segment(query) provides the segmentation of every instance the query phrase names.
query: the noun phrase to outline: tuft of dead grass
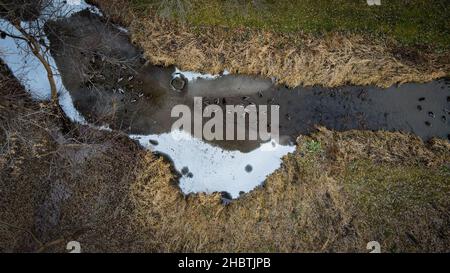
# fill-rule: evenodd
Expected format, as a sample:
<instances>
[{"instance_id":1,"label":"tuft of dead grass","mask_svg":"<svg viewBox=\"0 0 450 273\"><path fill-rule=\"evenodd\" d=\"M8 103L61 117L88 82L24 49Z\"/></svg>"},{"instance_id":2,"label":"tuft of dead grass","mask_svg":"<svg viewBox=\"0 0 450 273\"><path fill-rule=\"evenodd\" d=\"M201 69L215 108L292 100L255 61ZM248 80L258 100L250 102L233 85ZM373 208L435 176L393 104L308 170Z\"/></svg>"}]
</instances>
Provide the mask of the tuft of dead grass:
<instances>
[{"instance_id":1,"label":"tuft of dead grass","mask_svg":"<svg viewBox=\"0 0 450 273\"><path fill-rule=\"evenodd\" d=\"M121 0L106 1L95 0L91 2L96 4L113 20L127 26L131 31L132 40L143 49L148 60L155 65L176 65L182 69L213 73L219 73L225 69L233 73L257 75L276 78L279 83L294 87L300 85L306 86L321 85L328 87L335 87L349 84L358 85L373 85L384 87L409 82L424 82L449 75L449 53L434 53L428 49L405 48L390 40L375 40L374 38L353 34L335 33L319 37L314 35L302 33L278 33L271 31L243 28L232 29L221 27L194 27L159 18L152 11L136 12L129 6L129 2Z\"/></svg>"}]
</instances>

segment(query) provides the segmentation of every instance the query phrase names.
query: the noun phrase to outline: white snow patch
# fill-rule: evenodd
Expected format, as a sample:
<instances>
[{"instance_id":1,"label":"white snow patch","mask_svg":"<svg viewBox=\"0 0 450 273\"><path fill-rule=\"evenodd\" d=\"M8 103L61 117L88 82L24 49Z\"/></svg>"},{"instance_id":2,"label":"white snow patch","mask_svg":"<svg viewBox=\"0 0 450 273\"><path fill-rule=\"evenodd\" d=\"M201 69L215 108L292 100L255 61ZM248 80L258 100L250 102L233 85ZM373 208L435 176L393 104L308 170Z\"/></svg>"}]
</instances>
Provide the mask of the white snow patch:
<instances>
[{"instance_id":1,"label":"white snow patch","mask_svg":"<svg viewBox=\"0 0 450 273\"><path fill-rule=\"evenodd\" d=\"M0 40L0 55L12 72L22 83L33 98L39 100L46 100L50 99L51 93L46 70L42 64L30 51L25 41L8 37ZM31 22L21 22L21 26L25 29L29 31L37 37L42 37L46 34L35 31L42 31L43 27L48 20L54 20L68 17L77 12L86 9L101 16L102 14L99 9L86 3L85 1L77 0L54 0L42 11L40 17ZM59 100L61 107L68 117L73 121L85 124L86 122L80 113L75 109L71 96L64 86L57 67L53 57L48 54L47 59L53 70L55 79L59 94ZM21 37L21 33L6 20L0 18L0 29L7 31L10 34ZM45 43L49 44L45 37Z\"/></svg>"},{"instance_id":2,"label":"white snow patch","mask_svg":"<svg viewBox=\"0 0 450 273\"><path fill-rule=\"evenodd\" d=\"M30 51L25 41L7 37L0 40L0 56L8 66L12 72L19 80L34 99L41 100L49 100L51 95L50 86L47 76L47 72L42 64ZM60 106L69 118L76 122L85 123L85 119L81 115L75 108L69 93L65 88L63 84L54 60L51 56L47 56L47 61L52 67L54 73L54 77L58 90L60 98ZM20 32L6 20L0 19L0 29L7 30L11 35L21 36ZM29 23L21 22L23 28L29 28Z\"/></svg>"},{"instance_id":3,"label":"white snow patch","mask_svg":"<svg viewBox=\"0 0 450 273\"><path fill-rule=\"evenodd\" d=\"M115 25L113 26L122 32L128 34L129 33L128 29L125 28L119 25Z\"/></svg>"},{"instance_id":4,"label":"white snow patch","mask_svg":"<svg viewBox=\"0 0 450 273\"><path fill-rule=\"evenodd\" d=\"M183 131L176 130L166 134L141 136L137 135L131 135L130 137L139 141L141 145L151 150L167 154L173 161L176 169L181 172L183 168L187 167L194 177L183 176L180 180L180 187L184 193L204 192L209 193L226 191L234 198L238 198L240 192L249 192L265 181L266 177L280 167L282 162L281 158L289 153L294 152L296 146L284 146L279 144L274 141L262 144L258 149L248 153L243 153L239 151L227 151L220 148L204 142ZM151 145L150 140L159 142L157 146ZM252 171L247 173L246 167L251 165Z\"/></svg>"},{"instance_id":5,"label":"white snow patch","mask_svg":"<svg viewBox=\"0 0 450 273\"><path fill-rule=\"evenodd\" d=\"M198 79L208 79L210 80L218 78L225 75L229 75L230 73L229 71L225 70L224 71L222 74L223 75L215 74L216 75L210 74L205 74L192 71L182 71L175 67L175 71L172 75L172 77L176 77L180 75L184 76L188 81L194 81Z\"/></svg>"},{"instance_id":6,"label":"white snow patch","mask_svg":"<svg viewBox=\"0 0 450 273\"><path fill-rule=\"evenodd\" d=\"M69 17L73 14L82 10L88 9L93 13L98 15L103 16L102 12L96 7L92 5L88 4L83 0L53 0L52 5L46 8L46 9L51 11L58 10L57 14L52 14L52 12L50 12L52 18L50 19L65 18ZM44 9L43 15L45 13Z\"/></svg>"}]
</instances>

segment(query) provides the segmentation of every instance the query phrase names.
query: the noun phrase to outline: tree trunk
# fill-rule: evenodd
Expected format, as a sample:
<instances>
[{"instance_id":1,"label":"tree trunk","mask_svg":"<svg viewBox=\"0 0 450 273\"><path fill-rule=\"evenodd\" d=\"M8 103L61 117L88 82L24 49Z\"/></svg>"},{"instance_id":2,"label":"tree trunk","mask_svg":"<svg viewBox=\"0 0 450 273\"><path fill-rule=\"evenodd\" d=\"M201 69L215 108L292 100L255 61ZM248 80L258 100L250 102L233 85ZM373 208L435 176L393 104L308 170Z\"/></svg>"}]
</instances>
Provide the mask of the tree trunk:
<instances>
[{"instance_id":1,"label":"tree trunk","mask_svg":"<svg viewBox=\"0 0 450 273\"><path fill-rule=\"evenodd\" d=\"M51 93L51 100L54 105L58 105L58 92L56 83L53 72L51 66L47 60L46 61L45 56L41 51L41 47L38 41L31 35L24 30L21 26L19 20L12 23L18 31L19 30L26 40L33 54L37 57L44 67L47 73L47 77L50 85Z\"/></svg>"}]
</instances>

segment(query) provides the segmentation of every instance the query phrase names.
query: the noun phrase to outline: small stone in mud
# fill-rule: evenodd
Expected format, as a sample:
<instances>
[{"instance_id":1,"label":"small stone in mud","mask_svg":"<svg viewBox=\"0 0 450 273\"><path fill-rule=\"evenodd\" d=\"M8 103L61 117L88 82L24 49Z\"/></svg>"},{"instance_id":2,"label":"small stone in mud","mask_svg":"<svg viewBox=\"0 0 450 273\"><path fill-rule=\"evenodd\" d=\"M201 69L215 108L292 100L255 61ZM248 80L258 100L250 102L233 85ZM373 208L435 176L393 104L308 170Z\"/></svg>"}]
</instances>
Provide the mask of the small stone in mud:
<instances>
[{"instance_id":1,"label":"small stone in mud","mask_svg":"<svg viewBox=\"0 0 450 273\"><path fill-rule=\"evenodd\" d=\"M181 171L182 175L185 176L189 174L189 168L187 167L183 167Z\"/></svg>"},{"instance_id":2,"label":"small stone in mud","mask_svg":"<svg viewBox=\"0 0 450 273\"><path fill-rule=\"evenodd\" d=\"M425 101L425 97L420 97L418 100L422 102L423 101Z\"/></svg>"},{"instance_id":3,"label":"small stone in mud","mask_svg":"<svg viewBox=\"0 0 450 273\"><path fill-rule=\"evenodd\" d=\"M193 178L194 177L193 173L189 172L187 175L188 178Z\"/></svg>"},{"instance_id":4,"label":"small stone in mud","mask_svg":"<svg viewBox=\"0 0 450 273\"><path fill-rule=\"evenodd\" d=\"M430 127L433 125L428 121L426 121L425 124L426 126Z\"/></svg>"},{"instance_id":5,"label":"small stone in mud","mask_svg":"<svg viewBox=\"0 0 450 273\"><path fill-rule=\"evenodd\" d=\"M230 193L226 192L227 191L222 191L221 193L221 197L223 198L231 201L233 199Z\"/></svg>"},{"instance_id":6,"label":"small stone in mud","mask_svg":"<svg viewBox=\"0 0 450 273\"><path fill-rule=\"evenodd\" d=\"M155 146L159 145L159 142L155 140L149 140L149 143Z\"/></svg>"},{"instance_id":7,"label":"small stone in mud","mask_svg":"<svg viewBox=\"0 0 450 273\"><path fill-rule=\"evenodd\" d=\"M247 165L245 168L245 170L248 174L249 173L253 171L253 167L251 165Z\"/></svg>"},{"instance_id":8,"label":"small stone in mud","mask_svg":"<svg viewBox=\"0 0 450 273\"><path fill-rule=\"evenodd\" d=\"M417 107L418 111L422 111L423 109L424 108L420 105L417 105Z\"/></svg>"},{"instance_id":9,"label":"small stone in mud","mask_svg":"<svg viewBox=\"0 0 450 273\"><path fill-rule=\"evenodd\" d=\"M445 123L447 120L446 116L443 115L441 118L441 120Z\"/></svg>"},{"instance_id":10,"label":"small stone in mud","mask_svg":"<svg viewBox=\"0 0 450 273\"><path fill-rule=\"evenodd\" d=\"M435 114L431 111L429 113L428 111L428 116L432 118L435 118Z\"/></svg>"},{"instance_id":11,"label":"small stone in mud","mask_svg":"<svg viewBox=\"0 0 450 273\"><path fill-rule=\"evenodd\" d=\"M174 89L180 91L185 87L186 83L185 79L184 79L180 76L181 77L176 77L172 79L171 84Z\"/></svg>"},{"instance_id":12,"label":"small stone in mud","mask_svg":"<svg viewBox=\"0 0 450 273\"><path fill-rule=\"evenodd\" d=\"M229 193L225 191L221 192L220 194L222 198L222 205L226 206L230 204L233 200L233 198L230 193Z\"/></svg>"}]
</instances>

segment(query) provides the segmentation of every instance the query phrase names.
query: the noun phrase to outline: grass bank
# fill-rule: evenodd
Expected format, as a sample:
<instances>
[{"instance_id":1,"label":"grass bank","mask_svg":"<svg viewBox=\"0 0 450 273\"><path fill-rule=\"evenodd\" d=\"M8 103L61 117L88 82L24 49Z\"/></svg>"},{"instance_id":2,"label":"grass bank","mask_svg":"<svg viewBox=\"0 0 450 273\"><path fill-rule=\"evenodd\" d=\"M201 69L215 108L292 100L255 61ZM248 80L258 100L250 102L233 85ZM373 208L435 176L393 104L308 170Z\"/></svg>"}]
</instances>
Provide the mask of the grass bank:
<instances>
[{"instance_id":1,"label":"grass bank","mask_svg":"<svg viewBox=\"0 0 450 273\"><path fill-rule=\"evenodd\" d=\"M286 0L282 1L260 0L245 0L241 1L233 0L222 1L218 0L196 0L192 1L178 0L132 0L132 8L136 10L152 10L157 11L159 15L200 26L248 27L279 32L296 32L303 31L315 34L321 34L329 32L346 32L390 37L406 45L429 45L434 46L438 49L448 49L450 45L450 21L448 17L450 10L448 4L441 0L416 0L412 1L398 0L382 1L381 6L368 6L365 0L338 1L328 0L306 0L298 1Z\"/></svg>"},{"instance_id":2,"label":"grass bank","mask_svg":"<svg viewBox=\"0 0 450 273\"><path fill-rule=\"evenodd\" d=\"M399 5L404 1L394 1L380 7L369 7L362 1L341 2L333 5L327 1L188 1L164 1L164 5L157 5L155 1L90 0L100 7L109 18L128 27L133 41L142 48L151 63L161 65L176 65L182 69L211 73L218 73L226 69L231 72L277 78L278 83L294 87L300 85L307 86L320 85L328 87L347 85L373 85L384 87L407 82L424 82L449 75L450 57L448 49L448 21L442 14L446 8L439 9L439 1L409 1L403 6ZM437 15L427 20L435 10Z\"/></svg>"}]
</instances>

